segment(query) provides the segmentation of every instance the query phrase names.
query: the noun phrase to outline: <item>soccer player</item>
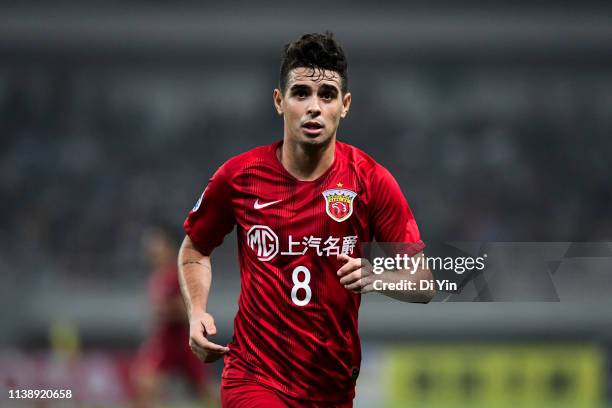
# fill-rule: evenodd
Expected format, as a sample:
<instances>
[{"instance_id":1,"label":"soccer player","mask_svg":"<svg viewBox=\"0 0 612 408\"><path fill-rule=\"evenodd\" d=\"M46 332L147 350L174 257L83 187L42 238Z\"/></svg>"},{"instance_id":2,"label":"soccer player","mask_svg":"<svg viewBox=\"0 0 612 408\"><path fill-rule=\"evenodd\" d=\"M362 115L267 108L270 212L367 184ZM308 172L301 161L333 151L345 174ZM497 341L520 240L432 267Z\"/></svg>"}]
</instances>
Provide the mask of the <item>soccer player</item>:
<instances>
[{"instance_id":1,"label":"soccer player","mask_svg":"<svg viewBox=\"0 0 612 408\"><path fill-rule=\"evenodd\" d=\"M374 278L388 281L431 279L430 271L421 269L412 275L406 271L385 272L374 276L368 263L363 261L360 244L371 241L408 243L405 254L418 255L424 247L414 217L396 181L388 171L359 149L335 140L339 123L348 113L352 97L348 90L347 63L343 50L330 33L305 35L284 47L282 55L279 85L272 94L276 110L284 119L283 139L270 145L256 148L228 160L215 173L184 223L186 235L179 254L179 275L190 322L190 347L206 363L225 357L221 391L222 406L226 408L351 407L361 359L358 331L358 310L362 293L372 292ZM210 255L235 225L238 237L241 289L232 342L226 346L214 343L209 338L217 333L213 317L206 309L212 275ZM430 291L385 292L404 301L427 303L433 295Z\"/></svg>"},{"instance_id":2,"label":"soccer player","mask_svg":"<svg viewBox=\"0 0 612 408\"><path fill-rule=\"evenodd\" d=\"M148 290L150 305L153 316L153 327L140 349L135 362L133 373L135 384L135 406L145 408L156 406L160 399L160 387L171 373L178 374L185 378L198 398L206 399L208 395L204 367L188 346L189 328L177 278L177 269L176 260L178 244L181 238L173 228L164 224L159 224L147 231L143 236L143 245L146 258L150 261L153 270L149 279Z\"/></svg>"}]
</instances>

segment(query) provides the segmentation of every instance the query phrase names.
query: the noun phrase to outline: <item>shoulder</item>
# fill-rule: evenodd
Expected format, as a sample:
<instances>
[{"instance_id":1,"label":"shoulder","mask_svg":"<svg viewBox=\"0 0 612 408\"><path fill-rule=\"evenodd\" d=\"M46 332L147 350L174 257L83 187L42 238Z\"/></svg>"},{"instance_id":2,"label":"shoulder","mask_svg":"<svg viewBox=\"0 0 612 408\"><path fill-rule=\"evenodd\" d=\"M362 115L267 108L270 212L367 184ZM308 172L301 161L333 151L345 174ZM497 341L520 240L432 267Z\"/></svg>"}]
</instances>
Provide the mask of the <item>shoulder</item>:
<instances>
[{"instance_id":1,"label":"shoulder","mask_svg":"<svg viewBox=\"0 0 612 408\"><path fill-rule=\"evenodd\" d=\"M234 175L243 173L250 168L261 164L261 163L269 161L273 154L278 142L272 144L256 147L247 151L234 156L225 161L219 168L218 172L222 172L227 175Z\"/></svg>"},{"instance_id":2,"label":"shoulder","mask_svg":"<svg viewBox=\"0 0 612 408\"><path fill-rule=\"evenodd\" d=\"M382 165L375 160L372 156L360 149L352 145L341 142L337 142L337 150L343 160L347 162L350 167L352 167L357 174L359 179L368 182L374 182L381 179L393 178L390 172Z\"/></svg>"}]
</instances>

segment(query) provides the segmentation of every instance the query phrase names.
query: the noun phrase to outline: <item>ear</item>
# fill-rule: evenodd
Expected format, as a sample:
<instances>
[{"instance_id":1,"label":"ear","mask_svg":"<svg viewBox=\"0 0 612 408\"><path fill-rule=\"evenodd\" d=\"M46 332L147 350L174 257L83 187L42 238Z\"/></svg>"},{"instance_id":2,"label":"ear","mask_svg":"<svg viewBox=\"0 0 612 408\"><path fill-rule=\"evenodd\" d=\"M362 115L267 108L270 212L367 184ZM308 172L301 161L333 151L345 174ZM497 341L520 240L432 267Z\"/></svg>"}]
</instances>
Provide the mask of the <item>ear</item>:
<instances>
[{"instance_id":1,"label":"ear","mask_svg":"<svg viewBox=\"0 0 612 408\"><path fill-rule=\"evenodd\" d=\"M281 91L277 88L275 88L273 92L273 100L276 110L279 115L283 115L283 96Z\"/></svg>"},{"instance_id":2,"label":"ear","mask_svg":"<svg viewBox=\"0 0 612 408\"><path fill-rule=\"evenodd\" d=\"M342 110L341 118L345 118L348 114L352 99L352 96L350 92L347 92L343 97L343 112Z\"/></svg>"}]
</instances>

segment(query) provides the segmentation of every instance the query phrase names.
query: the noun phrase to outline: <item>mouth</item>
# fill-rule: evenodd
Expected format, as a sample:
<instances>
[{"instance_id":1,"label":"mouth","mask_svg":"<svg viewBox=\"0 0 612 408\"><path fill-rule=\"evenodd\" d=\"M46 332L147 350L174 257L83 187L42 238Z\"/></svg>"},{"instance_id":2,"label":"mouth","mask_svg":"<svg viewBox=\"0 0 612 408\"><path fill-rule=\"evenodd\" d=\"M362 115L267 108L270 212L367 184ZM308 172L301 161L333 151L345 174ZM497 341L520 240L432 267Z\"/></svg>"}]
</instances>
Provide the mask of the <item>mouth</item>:
<instances>
[{"instance_id":1,"label":"mouth","mask_svg":"<svg viewBox=\"0 0 612 408\"><path fill-rule=\"evenodd\" d=\"M324 125L316 121L309 121L307 122L306 122L301 126L304 132L305 133L309 135L317 135L321 134L324 128Z\"/></svg>"}]
</instances>

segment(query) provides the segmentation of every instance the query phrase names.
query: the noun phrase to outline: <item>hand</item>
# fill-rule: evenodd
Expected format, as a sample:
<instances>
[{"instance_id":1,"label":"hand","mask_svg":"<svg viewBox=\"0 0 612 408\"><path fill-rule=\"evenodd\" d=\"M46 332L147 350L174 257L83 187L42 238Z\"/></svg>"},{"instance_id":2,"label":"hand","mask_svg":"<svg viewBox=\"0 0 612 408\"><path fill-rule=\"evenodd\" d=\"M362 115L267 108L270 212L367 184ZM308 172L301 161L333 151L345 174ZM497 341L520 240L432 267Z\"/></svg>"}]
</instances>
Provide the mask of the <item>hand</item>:
<instances>
[{"instance_id":1,"label":"hand","mask_svg":"<svg viewBox=\"0 0 612 408\"><path fill-rule=\"evenodd\" d=\"M216 335L216 329L213 316L208 313L202 312L197 314L192 314L190 321L190 334L189 345L194 354L204 363L210 363L215 361L222 357L229 351L228 347L219 345L209 341L207 337Z\"/></svg>"},{"instance_id":2,"label":"hand","mask_svg":"<svg viewBox=\"0 0 612 408\"><path fill-rule=\"evenodd\" d=\"M367 293L373 291L373 283L376 277L373 273L371 264L367 259L361 258L353 258L345 254L338 254L337 259L345 263L337 272L337 274L340 278L340 283L348 290L354 293Z\"/></svg>"}]
</instances>

